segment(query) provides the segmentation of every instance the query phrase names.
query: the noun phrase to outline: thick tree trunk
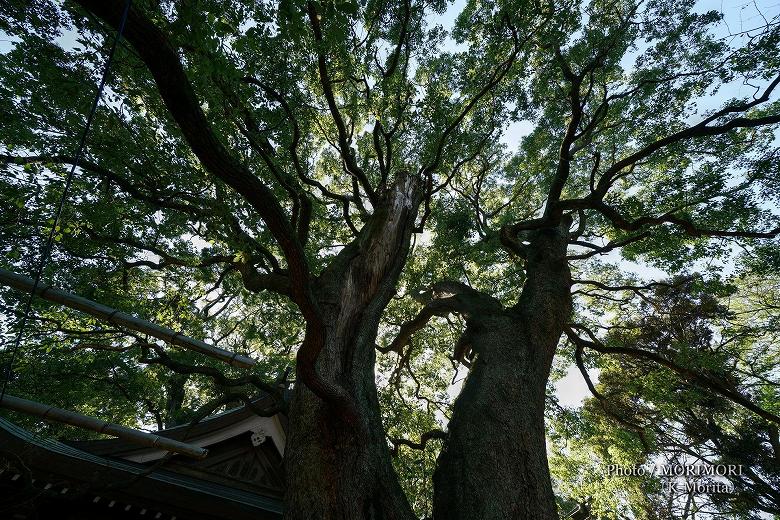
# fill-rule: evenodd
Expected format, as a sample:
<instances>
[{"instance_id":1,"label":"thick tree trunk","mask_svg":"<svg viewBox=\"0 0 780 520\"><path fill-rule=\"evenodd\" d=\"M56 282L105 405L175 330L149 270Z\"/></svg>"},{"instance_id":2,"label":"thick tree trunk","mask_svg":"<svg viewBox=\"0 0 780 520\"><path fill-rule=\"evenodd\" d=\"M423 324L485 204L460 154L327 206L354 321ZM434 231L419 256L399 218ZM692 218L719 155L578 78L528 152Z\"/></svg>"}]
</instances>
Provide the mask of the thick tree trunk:
<instances>
[{"instance_id":1,"label":"thick tree trunk","mask_svg":"<svg viewBox=\"0 0 780 520\"><path fill-rule=\"evenodd\" d=\"M289 520L370 519L411 520L414 516L393 470L381 418L374 377L375 343L381 313L392 296L407 254L419 198L417 184L409 177L403 176L384 194L383 201L354 243L345 248L317 280L316 295L327 324L326 343L317 360L317 371L323 378L337 383L347 390L356 402L360 417L360 425L350 425L338 417L334 410L301 384L297 385L291 405L288 439L285 458L287 485L285 518Z\"/></svg>"},{"instance_id":2,"label":"thick tree trunk","mask_svg":"<svg viewBox=\"0 0 780 520\"><path fill-rule=\"evenodd\" d=\"M568 228L565 222L560 228L535 232L528 247L527 278L517 305L510 309L485 307L484 311L471 313L462 342L468 342L473 356L472 368L457 399L434 477L434 520L553 520L558 518L547 462L544 423L545 391L556 347L571 309L570 274L565 257Z\"/></svg>"},{"instance_id":3,"label":"thick tree trunk","mask_svg":"<svg viewBox=\"0 0 780 520\"><path fill-rule=\"evenodd\" d=\"M171 376L169 381L166 385L166 391L167 397L165 411L165 428L170 428L182 424L182 408L185 397L185 386L189 378L188 375L175 374Z\"/></svg>"}]
</instances>

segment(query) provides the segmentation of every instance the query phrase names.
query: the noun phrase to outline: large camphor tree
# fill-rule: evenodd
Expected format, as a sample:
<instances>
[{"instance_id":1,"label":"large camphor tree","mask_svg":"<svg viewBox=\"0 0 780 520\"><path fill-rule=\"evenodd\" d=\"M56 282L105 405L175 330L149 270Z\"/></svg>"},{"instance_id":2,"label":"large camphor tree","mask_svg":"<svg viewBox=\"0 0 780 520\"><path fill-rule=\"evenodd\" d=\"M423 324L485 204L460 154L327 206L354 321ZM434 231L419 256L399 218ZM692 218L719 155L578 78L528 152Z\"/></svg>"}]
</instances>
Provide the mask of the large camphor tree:
<instances>
[{"instance_id":1,"label":"large camphor tree","mask_svg":"<svg viewBox=\"0 0 780 520\"><path fill-rule=\"evenodd\" d=\"M251 374L163 347L144 337L38 301L11 382L12 392L133 424L176 425L265 391L277 397L277 406L257 413L286 412L288 419L286 518L552 519L572 501L592 500L593 517L618 518L624 506L635 516L658 517L651 481L623 505L596 492L587 454L614 456L617 447L630 463L679 454L754 459L738 500L745 516L778 507L776 465L755 462L764 454L780 459L778 386L772 304L751 304L749 288L779 264L772 245L779 231L777 142L780 29L776 18L758 18L750 28L730 29L721 14L689 1L467 2L448 35L434 20L448 8L444 2L386 1L136 1L130 10L117 56L57 233L45 281L260 359ZM20 271L35 265L62 185L110 38L120 25L125 0L2 2L1 28L10 42L1 57L2 267ZM555 408L549 385L557 363L579 365L595 397L579 412ZM9 291L1 296L10 338L21 297ZM294 363L294 390L290 403L279 390L287 363ZM733 511L735 499L714 496L711 507ZM461 388L447 384L452 376L468 374ZM550 438L555 488L547 465Z\"/></svg>"}]
</instances>

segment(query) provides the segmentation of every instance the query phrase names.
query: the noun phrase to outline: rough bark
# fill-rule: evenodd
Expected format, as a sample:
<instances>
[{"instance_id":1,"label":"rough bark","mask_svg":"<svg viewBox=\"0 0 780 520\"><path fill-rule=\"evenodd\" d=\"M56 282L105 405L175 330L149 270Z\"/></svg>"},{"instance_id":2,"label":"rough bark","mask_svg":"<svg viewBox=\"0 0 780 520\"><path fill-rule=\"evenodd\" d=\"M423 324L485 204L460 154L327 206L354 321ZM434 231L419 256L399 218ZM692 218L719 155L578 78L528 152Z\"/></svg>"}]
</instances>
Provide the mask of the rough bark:
<instances>
[{"instance_id":1,"label":"rough bark","mask_svg":"<svg viewBox=\"0 0 780 520\"><path fill-rule=\"evenodd\" d=\"M289 520L316 519L377 519L390 520L415 518L394 473L382 423L374 378L375 342L381 313L395 292L395 286L407 254L419 199L417 182L407 175L401 175L396 183L381 195L380 205L355 242L345 248L315 282L315 293L326 323L326 343L318 358L316 368L321 377L336 382L348 391L357 404L359 415L357 427L339 419L326 404L303 385L297 385L290 408L290 420L285 462L287 483L285 518Z\"/></svg>"},{"instance_id":2,"label":"rough bark","mask_svg":"<svg viewBox=\"0 0 780 520\"><path fill-rule=\"evenodd\" d=\"M544 420L545 390L557 344L571 310L570 273L565 256L568 237L568 221L557 228L535 231L527 248L526 279L518 304L509 309L486 307L468 316L466 333L472 356L472 368L454 405L453 413L434 477L434 520L505 520L510 519L557 520L558 516L550 479L546 450Z\"/></svg>"}]
</instances>

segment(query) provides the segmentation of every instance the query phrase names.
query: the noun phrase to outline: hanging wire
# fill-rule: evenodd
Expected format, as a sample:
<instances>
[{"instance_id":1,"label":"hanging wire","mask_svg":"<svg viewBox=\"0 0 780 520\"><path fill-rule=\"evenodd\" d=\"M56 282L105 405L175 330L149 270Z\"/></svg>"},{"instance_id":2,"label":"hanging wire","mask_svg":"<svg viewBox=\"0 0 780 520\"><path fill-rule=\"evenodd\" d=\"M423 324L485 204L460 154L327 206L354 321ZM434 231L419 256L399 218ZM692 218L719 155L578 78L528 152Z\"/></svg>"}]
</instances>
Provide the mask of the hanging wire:
<instances>
[{"instance_id":1,"label":"hanging wire","mask_svg":"<svg viewBox=\"0 0 780 520\"><path fill-rule=\"evenodd\" d=\"M65 184L55 211L50 231L41 255L34 279L33 288L28 297L22 315L18 332L11 348L11 355L5 367L2 386L0 393L0 403L2 401L13 372L13 366L26 326L33 301L40 283L40 279L50 256L56 231L68 192L72 183L76 167L80 164L89 131L98 106L100 102L117 46L121 40L131 5L132 0L127 0L116 34L102 72L101 79L76 151L71 168L66 178Z\"/></svg>"}]
</instances>

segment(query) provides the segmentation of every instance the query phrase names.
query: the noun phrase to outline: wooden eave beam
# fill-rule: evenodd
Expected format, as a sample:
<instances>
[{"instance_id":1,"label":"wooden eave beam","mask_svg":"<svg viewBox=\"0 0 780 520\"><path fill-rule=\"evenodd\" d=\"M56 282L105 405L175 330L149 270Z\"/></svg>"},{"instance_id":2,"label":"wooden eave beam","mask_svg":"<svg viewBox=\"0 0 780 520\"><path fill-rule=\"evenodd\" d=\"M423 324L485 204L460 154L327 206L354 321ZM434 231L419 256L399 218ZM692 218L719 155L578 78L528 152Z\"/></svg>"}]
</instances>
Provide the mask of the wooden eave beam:
<instances>
[{"instance_id":1,"label":"wooden eave beam","mask_svg":"<svg viewBox=\"0 0 780 520\"><path fill-rule=\"evenodd\" d=\"M46 300L66 306L96 317L102 320L128 329L146 334L171 344L215 358L234 366L244 368L252 367L256 363L254 359L225 350L202 341L184 335L169 328L163 327L82 297L57 289L45 284L40 283L35 290L36 295ZM35 285L34 279L0 268L0 284L28 293L32 292Z\"/></svg>"},{"instance_id":2,"label":"wooden eave beam","mask_svg":"<svg viewBox=\"0 0 780 520\"><path fill-rule=\"evenodd\" d=\"M38 417L47 421L67 424L100 433L117 437L139 445L161 449L198 459L202 459L207 456L208 450L200 447L164 437L155 434L133 429L77 413L6 394L0 398L0 407Z\"/></svg>"}]
</instances>

